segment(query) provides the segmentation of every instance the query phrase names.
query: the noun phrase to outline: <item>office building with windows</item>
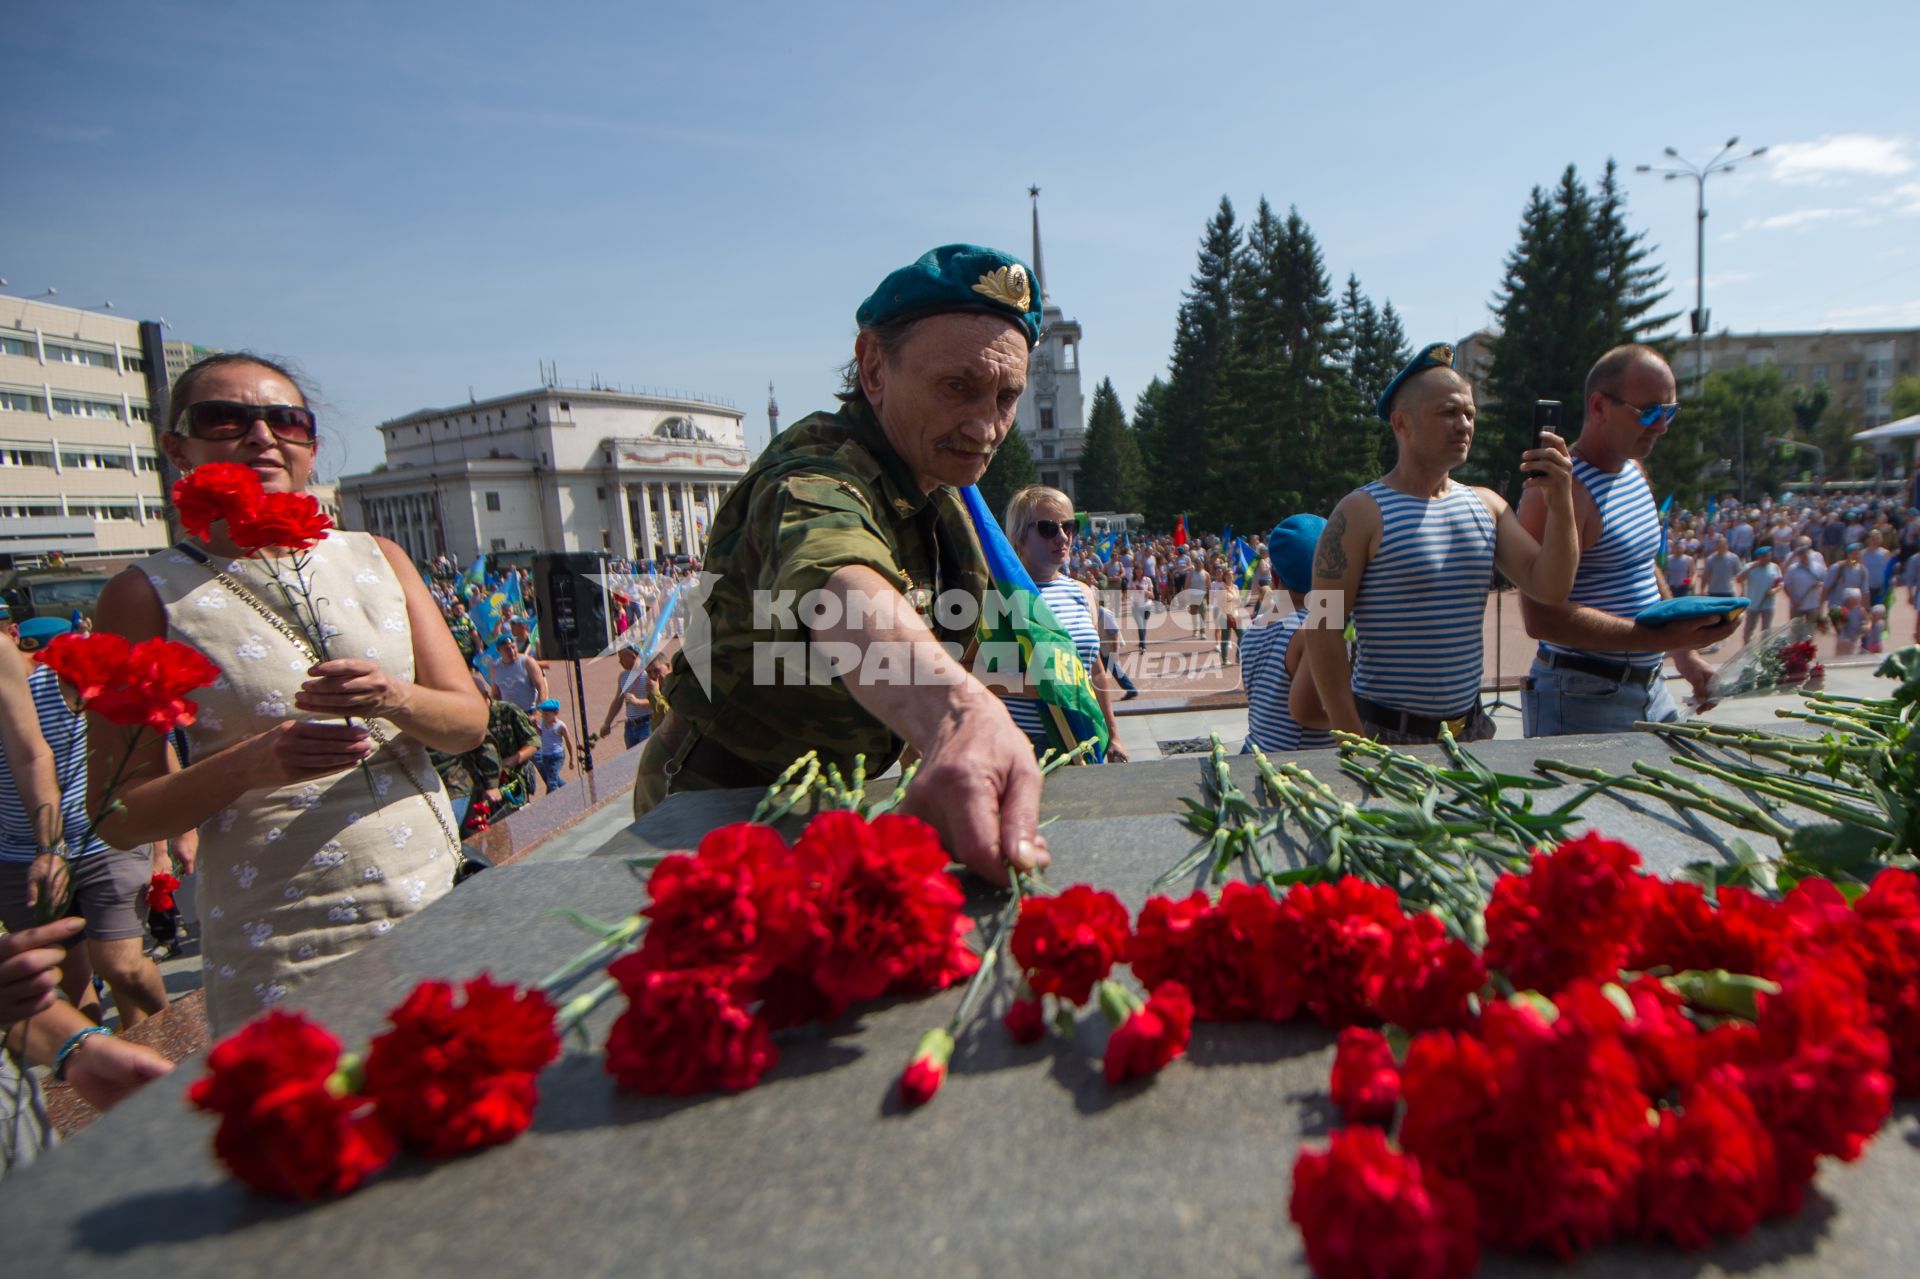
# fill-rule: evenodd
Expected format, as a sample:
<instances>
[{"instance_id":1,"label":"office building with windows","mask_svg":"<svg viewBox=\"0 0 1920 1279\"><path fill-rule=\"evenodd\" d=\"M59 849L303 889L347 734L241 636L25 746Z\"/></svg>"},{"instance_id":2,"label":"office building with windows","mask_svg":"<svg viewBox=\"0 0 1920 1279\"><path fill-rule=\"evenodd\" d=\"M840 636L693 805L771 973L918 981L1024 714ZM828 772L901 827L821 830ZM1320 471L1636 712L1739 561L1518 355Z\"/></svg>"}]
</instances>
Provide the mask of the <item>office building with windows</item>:
<instances>
[{"instance_id":1,"label":"office building with windows","mask_svg":"<svg viewBox=\"0 0 1920 1279\"><path fill-rule=\"evenodd\" d=\"M714 512L749 465L741 411L724 403L610 388L548 387L410 414L379 425L386 461L372 472L339 478L338 484L345 525L391 538L420 563L445 553L464 563L481 553L524 550L600 552L637 561L700 555Z\"/></svg>"},{"instance_id":2,"label":"office building with windows","mask_svg":"<svg viewBox=\"0 0 1920 1279\"><path fill-rule=\"evenodd\" d=\"M70 560L120 564L171 544L166 500L167 466L158 449L156 405L165 404L165 363L161 325L37 300L0 296L0 554L30 560L57 550Z\"/></svg>"},{"instance_id":3,"label":"office building with windows","mask_svg":"<svg viewBox=\"0 0 1920 1279\"><path fill-rule=\"evenodd\" d=\"M1893 419L1891 396L1895 382L1920 370L1920 328L1897 329L1722 333L1708 336L1703 343L1707 372L1754 365L1775 365L1789 388L1808 388L1824 382L1831 391L1830 409L1858 415L1861 427L1879 426ZM1674 367L1684 384L1692 379L1695 359L1693 340L1687 339L1675 353Z\"/></svg>"}]
</instances>

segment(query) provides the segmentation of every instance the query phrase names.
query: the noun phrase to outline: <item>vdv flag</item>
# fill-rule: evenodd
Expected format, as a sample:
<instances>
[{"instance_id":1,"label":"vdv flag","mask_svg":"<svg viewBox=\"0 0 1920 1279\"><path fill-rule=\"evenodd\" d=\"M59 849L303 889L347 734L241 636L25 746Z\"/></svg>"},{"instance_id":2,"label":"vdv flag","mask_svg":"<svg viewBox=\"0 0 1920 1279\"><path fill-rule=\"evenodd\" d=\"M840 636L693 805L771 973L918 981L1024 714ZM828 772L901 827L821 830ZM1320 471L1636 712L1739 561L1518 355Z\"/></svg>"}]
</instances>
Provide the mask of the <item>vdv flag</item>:
<instances>
[{"instance_id":1,"label":"vdv flag","mask_svg":"<svg viewBox=\"0 0 1920 1279\"><path fill-rule=\"evenodd\" d=\"M525 607L519 575L515 574L508 578L503 596L506 603L512 606L515 613L525 618L529 626L529 636L528 645L530 650L535 649L539 641L539 628L538 619Z\"/></svg>"},{"instance_id":2,"label":"vdv flag","mask_svg":"<svg viewBox=\"0 0 1920 1279\"><path fill-rule=\"evenodd\" d=\"M987 610L983 619L982 644L1018 644L1021 669L1040 702L1050 744L1057 750L1068 751L1089 738L1096 742L1090 759L1102 762L1109 743L1104 716L1090 678L1069 634L1054 616L975 487L968 486L959 490L985 554L991 586L1007 603L1007 608Z\"/></svg>"},{"instance_id":3,"label":"vdv flag","mask_svg":"<svg viewBox=\"0 0 1920 1279\"><path fill-rule=\"evenodd\" d=\"M1239 571L1240 587L1242 591L1248 591L1252 589L1257 563L1257 558L1253 552L1250 544L1243 538L1236 538L1234 545L1235 564Z\"/></svg>"}]
</instances>

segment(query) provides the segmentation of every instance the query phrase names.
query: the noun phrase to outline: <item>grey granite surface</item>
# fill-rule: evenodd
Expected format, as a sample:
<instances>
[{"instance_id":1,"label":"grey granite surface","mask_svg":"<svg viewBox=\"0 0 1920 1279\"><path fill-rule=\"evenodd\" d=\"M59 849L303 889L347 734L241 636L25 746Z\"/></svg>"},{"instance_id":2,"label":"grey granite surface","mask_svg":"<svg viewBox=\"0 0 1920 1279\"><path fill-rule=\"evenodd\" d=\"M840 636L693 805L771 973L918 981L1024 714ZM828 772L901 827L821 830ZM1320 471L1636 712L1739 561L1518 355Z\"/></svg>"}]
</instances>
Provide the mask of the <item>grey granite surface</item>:
<instances>
[{"instance_id":1,"label":"grey granite surface","mask_svg":"<svg viewBox=\"0 0 1920 1279\"><path fill-rule=\"evenodd\" d=\"M534 1129L511 1146L441 1165L406 1158L351 1198L303 1209L257 1199L224 1176L207 1149L213 1125L182 1102L197 1062L135 1097L52 1156L0 1187L0 1245L7 1275L417 1275L635 1274L873 1275L1302 1274L1306 1266L1286 1208L1294 1154L1327 1131L1331 1036L1313 1026L1198 1026L1189 1055L1154 1081L1110 1091L1099 1077L1100 1031L1085 1028L1078 1044L1011 1045L991 1019L962 1042L947 1089L921 1112L901 1113L894 1084L920 1033L950 1015L959 993L866 1008L829 1027L781 1037L781 1062L756 1091L683 1100L630 1097L613 1089L596 1053L575 1046L545 1075ZM491 870L302 991L307 1007L349 1042L363 1040L419 976L537 978L585 946L585 937L549 911L564 904L608 917L633 908L642 892L621 856L691 843L709 826L745 815L754 795L682 796L593 851ZM1826 1167L1800 1216L1698 1254L1620 1246L1599 1251L1570 1272L1578 1275L1911 1274L1920 1255L1920 1214L1914 1211L1920 1118L1907 1106L1856 1165ZM1196 760L1070 772L1048 784L1055 882L1095 881L1135 904L1190 840L1169 814L1178 795L1198 792ZM1602 824L1669 868L1712 852L1678 833L1669 814L1601 800ZM1650 738L1553 742L1553 753L1615 769L1661 751ZM1491 765L1516 772L1541 751L1517 741L1476 748ZM1484 1274L1570 1273L1545 1261L1489 1256ZM593 1025L596 1041L618 1008L608 1005ZM993 897L978 889L971 906L988 911Z\"/></svg>"}]
</instances>

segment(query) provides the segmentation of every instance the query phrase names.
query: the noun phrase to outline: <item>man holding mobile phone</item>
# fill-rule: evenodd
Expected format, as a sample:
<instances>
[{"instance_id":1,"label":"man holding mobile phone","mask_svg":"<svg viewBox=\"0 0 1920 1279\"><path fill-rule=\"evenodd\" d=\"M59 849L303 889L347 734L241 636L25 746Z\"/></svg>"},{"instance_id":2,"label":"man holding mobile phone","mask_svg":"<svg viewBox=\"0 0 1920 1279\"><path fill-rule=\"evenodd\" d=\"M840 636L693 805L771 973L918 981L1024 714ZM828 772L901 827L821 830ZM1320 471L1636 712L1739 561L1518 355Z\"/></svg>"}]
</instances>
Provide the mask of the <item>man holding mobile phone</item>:
<instances>
[{"instance_id":1,"label":"man holding mobile phone","mask_svg":"<svg viewBox=\"0 0 1920 1279\"><path fill-rule=\"evenodd\" d=\"M1472 444L1476 411L1471 383L1453 367L1453 346L1430 344L1388 385L1376 408L1395 436L1398 458L1391 472L1340 500L1316 544L1307 619L1302 620L1307 678L1296 671L1288 692L1293 717L1307 727L1341 729L1395 745L1436 741L1443 727L1462 742L1491 738L1494 726L1480 705L1487 596L1495 567L1525 594L1554 602L1566 599L1578 558L1565 442L1542 426L1537 445L1516 460L1527 474L1524 493L1539 500L1544 518L1538 531L1526 531L1498 493L1452 481L1450 472L1465 462ZM1358 645L1350 663L1341 628L1351 614Z\"/></svg>"},{"instance_id":2,"label":"man holding mobile phone","mask_svg":"<svg viewBox=\"0 0 1920 1279\"><path fill-rule=\"evenodd\" d=\"M1738 615L1721 614L1648 628L1634 617L1671 594L1655 563L1660 547L1660 517L1642 465L1678 411L1674 373L1656 350L1632 343L1611 349L1596 362L1586 379L1583 428L1572 449L1573 495L1580 547L1579 568L1566 602L1554 605L1523 597L1522 613L1528 633L1542 645L1524 685L1523 712L1527 737L1627 730L1639 720L1666 722L1681 718L1661 675L1669 652L1698 697L1705 698L1714 669L1694 651L1725 639L1738 626ZM1548 525L1549 509L1538 492L1523 494L1519 522L1536 535Z\"/></svg>"}]
</instances>

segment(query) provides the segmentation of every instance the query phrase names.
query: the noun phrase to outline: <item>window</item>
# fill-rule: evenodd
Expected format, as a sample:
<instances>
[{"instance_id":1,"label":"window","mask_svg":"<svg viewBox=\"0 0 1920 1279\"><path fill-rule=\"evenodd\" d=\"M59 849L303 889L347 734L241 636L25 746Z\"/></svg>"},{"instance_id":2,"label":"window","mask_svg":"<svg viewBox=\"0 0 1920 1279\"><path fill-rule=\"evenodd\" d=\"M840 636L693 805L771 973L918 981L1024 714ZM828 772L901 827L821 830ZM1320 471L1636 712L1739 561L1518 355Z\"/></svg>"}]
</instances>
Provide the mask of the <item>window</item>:
<instances>
[{"instance_id":1,"label":"window","mask_svg":"<svg viewBox=\"0 0 1920 1279\"><path fill-rule=\"evenodd\" d=\"M1797 371L1796 366L1791 364L1780 365L1781 375L1784 381L1791 382L1795 380Z\"/></svg>"},{"instance_id":2,"label":"window","mask_svg":"<svg viewBox=\"0 0 1920 1279\"><path fill-rule=\"evenodd\" d=\"M0 410L7 411L45 413L47 407L43 397L28 393L0 389Z\"/></svg>"},{"instance_id":3,"label":"window","mask_svg":"<svg viewBox=\"0 0 1920 1279\"><path fill-rule=\"evenodd\" d=\"M60 517L63 513L58 502L47 504L44 500L28 499L0 499L0 518L49 518Z\"/></svg>"},{"instance_id":4,"label":"window","mask_svg":"<svg viewBox=\"0 0 1920 1279\"><path fill-rule=\"evenodd\" d=\"M25 442L15 443L0 443L0 467L22 467L29 466L50 468L53 464L52 448Z\"/></svg>"},{"instance_id":5,"label":"window","mask_svg":"<svg viewBox=\"0 0 1920 1279\"><path fill-rule=\"evenodd\" d=\"M1044 486L1059 488L1059 476L1058 472L1052 471L1043 471L1041 474L1041 482Z\"/></svg>"},{"instance_id":6,"label":"window","mask_svg":"<svg viewBox=\"0 0 1920 1279\"><path fill-rule=\"evenodd\" d=\"M137 456L138 470L144 473L159 473L161 469L160 459L158 455L142 454Z\"/></svg>"},{"instance_id":7,"label":"window","mask_svg":"<svg viewBox=\"0 0 1920 1279\"><path fill-rule=\"evenodd\" d=\"M1813 382L1818 383L1824 383L1828 382L1828 366L1821 364L1813 366L1812 377Z\"/></svg>"},{"instance_id":8,"label":"window","mask_svg":"<svg viewBox=\"0 0 1920 1279\"><path fill-rule=\"evenodd\" d=\"M494 538L490 540L490 550L496 552L506 550L506 543L504 538Z\"/></svg>"},{"instance_id":9,"label":"window","mask_svg":"<svg viewBox=\"0 0 1920 1279\"><path fill-rule=\"evenodd\" d=\"M53 400L53 410L56 414L70 416L101 419L120 420L120 404L110 401L55 396Z\"/></svg>"},{"instance_id":10,"label":"window","mask_svg":"<svg viewBox=\"0 0 1920 1279\"><path fill-rule=\"evenodd\" d=\"M570 413L570 403L563 401L559 403L559 408L561 412L566 412Z\"/></svg>"},{"instance_id":11,"label":"window","mask_svg":"<svg viewBox=\"0 0 1920 1279\"><path fill-rule=\"evenodd\" d=\"M0 355L8 355L38 359L36 343L19 338L9 337L0 337Z\"/></svg>"},{"instance_id":12,"label":"window","mask_svg":"<svg viewBox=\"0 0 1920 1279\"><path fill-rule=\"evenodd\" d=\"M1064 340L1062 345L1061 366L1063 371L1071 372L1077 370L1077 357L1075 344L1070 340Z\"/></svg>"},{"instance_id":13,"label":"window","mask_svg":"<svg viewBox=\"0 0 1920 1279\"><path fill-rule=\"evenodd\" d=\"M44 347L48 361L111 369L115 367L115 359L112 352L95 350L56 342L45 342Z\"/></svg>"},{"instance_id":14,"label":"window","mask_svg":"<svg viewBox=\"0 0 1920 1279\"><path fill-rule=\"evenodd\" d=\"M122 352L122 368L125 372L144 374L147 370L147 362L143 357Z\"/></svg>"},{"instance_id":15,"label":"window","mask_svg":"<svg viewBox=\"0 0 1920 1279\"><path fill-rule=\"evenodd\" d=\"M1039 409L1039 424L1042 431L1052 430L1054 426L1054 412L1052 406L1044 406Z\"/></svg>"},{"instance_id":16,"label":"window","mask_svg":"<svg viewBox=\"0 0 1920 1279\"><path fill-rule=\"evenodd\" d=\"M86 469L132 469L128 458L121 454L88 452L65 450L60 453L60 465L65 468Z\"/></svg>"},{"instance_id":17,"label":"window","mask_svg":"<svg viewBox=\"0 0 1920 1279\"><path fill-rule=\"evenodd\" d=\"M1041 446L1041 454L1043 460L1054 460L1054 445L1047 443Z\"/></svg>"},{"instance_id":18,"label":"window","mask_svg":"<svg viewBox=\"0 0 1920 1279\"><path fill-rule=\"evenodd\" d=\"M1881 391L1879 387L1869 387L1864 392L1864 401L1866 406L1870 408L1876 406L1880 403Z\"/></svg>"},{"instance_id":19,"label":"window","mask_svg":"<svg viewBox=\"0 0 1920 1279\"><path fill-rule=\"evenodd\" d=\"M1856 380L1859 370L1859 366L1857 362L1846 362L1844 365L1843 376L1843 380L1850 382Z\"/></svg>"},{"instance_id":20,"label":"window","mask_svg":"<svg viewBox=\"0 0 1920 1279\"><path fill-rule=\"evenodd\" d=\"M487 491L484 495L486 511L497 512L502 509L500 494L496 491Z\"/></svg>"},{"instance_id":21,"label":"window","mask_svg":"<svg viewBox=\"0 0 1920 1279\"><path fill-rule=\"evenodd\" d=\"M607 491L605 486L596 486L596 498L603 501L606 499Z\"/></svg>"}]
</instances>

